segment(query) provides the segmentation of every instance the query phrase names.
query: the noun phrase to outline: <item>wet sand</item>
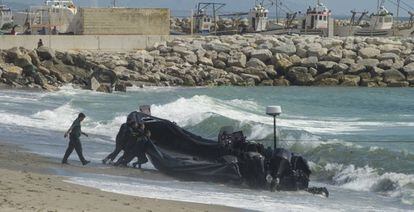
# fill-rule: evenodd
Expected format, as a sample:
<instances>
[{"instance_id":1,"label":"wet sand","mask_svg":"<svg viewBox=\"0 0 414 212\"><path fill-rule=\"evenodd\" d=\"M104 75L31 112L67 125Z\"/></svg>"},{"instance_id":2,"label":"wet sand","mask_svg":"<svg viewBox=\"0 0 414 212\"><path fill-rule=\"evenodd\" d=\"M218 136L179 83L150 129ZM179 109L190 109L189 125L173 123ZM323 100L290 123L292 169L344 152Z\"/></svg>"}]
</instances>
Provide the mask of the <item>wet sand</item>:
<instances>
[{"instance_id":1,"label":"wet sand","mask_svg":"<svg viewBox=\"0 0 414 212\"><path fill-rule=\"evenodd\" d=\"M163 200L137 197L106 192L97 189L76 185L69 183L63 181L68 178L56 175L59 172L73 173L77 172L116 175L131 177L139 177L148 179L167 180L173 179L154 170L139 170L127 168L117 168L94 164L84 167L74 161L72 165L62 165L55 159L50 159L29 153L15 145L0 142L0 211L108 211L191 211L241 211L239 209L221 206Z\"/></svg>"}]
</instances>

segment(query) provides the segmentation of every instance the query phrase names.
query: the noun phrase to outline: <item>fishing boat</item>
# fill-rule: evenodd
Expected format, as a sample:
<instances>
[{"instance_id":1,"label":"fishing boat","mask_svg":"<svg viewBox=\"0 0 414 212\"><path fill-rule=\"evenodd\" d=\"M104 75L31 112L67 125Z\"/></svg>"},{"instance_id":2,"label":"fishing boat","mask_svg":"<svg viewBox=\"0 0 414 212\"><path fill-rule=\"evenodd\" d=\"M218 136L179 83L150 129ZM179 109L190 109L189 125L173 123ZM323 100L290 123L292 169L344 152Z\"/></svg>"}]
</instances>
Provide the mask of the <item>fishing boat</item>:
<instances>
[{"instance_id":1,"label":"fishing boat","mask_svg":"<svg viewBox=\"0 0 414 212\"><path fill-rule=\"evenodd\" d=\"M301 34L312 34L316 35L327 36L332 33L333 29L333 24L332 13L330 9L321 2L318 0L316 6L312 8L313 7L309 7L306 12L301 22Z\"/></svg>"},{"instance_id":2,"label":"fishing boat","mask_svg":"<svg viewBox=\"0 0 414 212\"><path fill-rule=\"evenodd\" d=\"M3 3L1 3L0 6L0 30L6 24L12 23L13 21L13 17L12 10Z\"/></svg>"}]
</instances>

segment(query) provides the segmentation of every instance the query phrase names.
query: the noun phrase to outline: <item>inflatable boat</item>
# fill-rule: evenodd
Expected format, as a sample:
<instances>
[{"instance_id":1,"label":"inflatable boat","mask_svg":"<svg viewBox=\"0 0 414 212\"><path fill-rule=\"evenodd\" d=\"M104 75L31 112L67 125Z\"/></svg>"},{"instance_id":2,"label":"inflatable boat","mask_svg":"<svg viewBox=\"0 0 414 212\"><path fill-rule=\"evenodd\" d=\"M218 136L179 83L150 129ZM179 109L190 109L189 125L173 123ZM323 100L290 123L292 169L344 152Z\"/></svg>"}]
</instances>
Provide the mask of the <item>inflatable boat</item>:
<instances>
[{"instance_id":1,"label":"inflatable boat","mask_svg":"<svg viewBox=\"0 0 414 212\"><path fill-rule=\"evenodd\" d=\"M247 141L242 131L235 131L230 127L223 127L218 134L217 140L206 139L192 133L182 128L175 123L167 120L152 116L147 112L131 112L128 117L136 122L145 124L145 128L151 132L151 137L146 147L145 152L156 169L169 175L190 180L214 181L240 183L245 184L253 188L273 190L306 190L312 193L328 196L329 194L326 188L309 188L309 179L311 171L305 158L299 155L293 153L286 149L278 148L277 149L265 148L263 144Z\"/></svg>"}]
</instances>

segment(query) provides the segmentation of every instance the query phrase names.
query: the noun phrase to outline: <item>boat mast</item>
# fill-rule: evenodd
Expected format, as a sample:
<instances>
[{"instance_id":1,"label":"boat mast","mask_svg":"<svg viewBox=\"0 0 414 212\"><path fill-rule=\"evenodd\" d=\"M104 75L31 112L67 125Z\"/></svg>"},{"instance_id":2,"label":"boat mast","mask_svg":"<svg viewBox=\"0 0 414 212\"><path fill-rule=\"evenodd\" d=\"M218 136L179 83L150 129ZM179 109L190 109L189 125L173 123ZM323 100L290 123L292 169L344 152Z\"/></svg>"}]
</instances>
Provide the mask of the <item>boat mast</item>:
<instances>
[{"instance_id":1,"label":"boat mast","mask_svg":"<svg viewBox=\"0 0 414 212\"><path fill-rule=\"evenodd\" d=\"M276 11L276 22L279 23L279 19L278 8L279 4L278 6L278 0L275 0L275 5L276 9L275 7Z\"/></svg>"},{"instance_id":2,"label":"boat mast","mask_svg":"<svg viewBox=\"0 0 414 212\"><path fill-rule=\"evenodd\" d=\"M400 6L400 0L397 0L397 17L396 18L398 22L399 20Z\"/></svg>"}]
</instances>

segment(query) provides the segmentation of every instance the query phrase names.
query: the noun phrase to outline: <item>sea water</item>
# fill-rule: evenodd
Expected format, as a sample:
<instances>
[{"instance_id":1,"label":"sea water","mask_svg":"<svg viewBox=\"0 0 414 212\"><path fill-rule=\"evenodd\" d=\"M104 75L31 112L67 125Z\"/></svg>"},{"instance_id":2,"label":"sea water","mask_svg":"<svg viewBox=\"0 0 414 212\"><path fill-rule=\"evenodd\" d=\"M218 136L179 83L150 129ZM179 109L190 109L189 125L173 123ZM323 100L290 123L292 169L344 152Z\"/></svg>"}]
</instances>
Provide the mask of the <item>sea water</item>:
<instances>
[{"instance_id":1,"label":"sea water","mask_svg":"<svg viewBox=\"0 0 414 212\"><path fill-rule=\"evenodd\" d=\"M269 146L273 145L273 118L264 114L267 105L282 105L283 112L277 120L278 138L278 146L284 147L301 154L308 159L312 170L312 186L327 186L331 193L329 198L311 195L305 192L271 192L253 190L212 183L198 182L168 182L100 175L76 175L69 181L109 191L139 196L232 206L263 211L273 211L279 209L293 211L322 211L326 210L355 211L401 211L414 210L414 93L412 89L397 88L393 89L293 87L235 87L197 88L131 88L125 93L106 94L77 89L67 86L58 91L50 93L10 90L0 90L0 134L2 141L19 144L35 153L51 157L60 161L68 143L62 136L80 111L88 116L83 125L83 131L91 134L89 138L82 137L84 152L87 158L93 161L95 165L114 149L114 138L129 112L136 110L140 105L151 104L153 115L173 121L188 130L203 137L215 139L221 127L228 126L243 130L248 139ZM149 163L144 168L155 169ZM72 154L71 159L77 160L76 154Z\"/></svg>"}]
</instances>

